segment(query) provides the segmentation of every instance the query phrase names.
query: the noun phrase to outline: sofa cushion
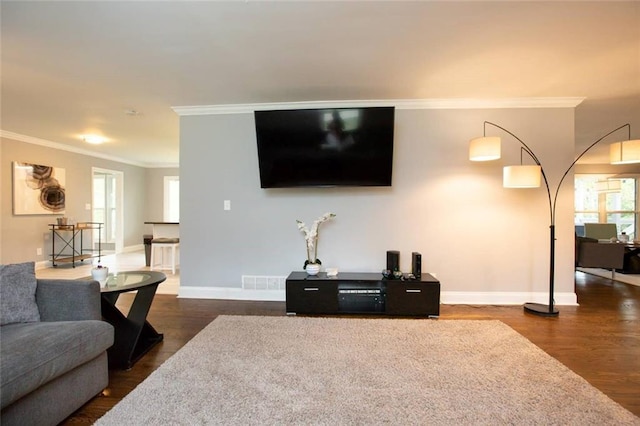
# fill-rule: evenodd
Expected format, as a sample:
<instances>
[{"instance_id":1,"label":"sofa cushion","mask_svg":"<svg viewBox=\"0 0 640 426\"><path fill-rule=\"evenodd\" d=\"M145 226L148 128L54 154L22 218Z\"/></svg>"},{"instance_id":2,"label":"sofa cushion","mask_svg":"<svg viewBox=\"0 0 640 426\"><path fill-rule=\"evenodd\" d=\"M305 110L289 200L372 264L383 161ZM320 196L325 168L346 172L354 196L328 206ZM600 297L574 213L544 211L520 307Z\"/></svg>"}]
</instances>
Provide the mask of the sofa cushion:
<instances>
[{"instance_id":1,"label":"sofa cushion","mask_svg":"<svg viewBox=\"0 0 640 426\"><path fill-rule=\"evenodd\" d=\"M0 366L1 408L5 407L37 388L55 378L98 356L112 345L114 332L111 324L98 320L79 321L18 323L0 327Z\"/></svg>"},{"instance_id":2,"label":"sofa cushion","mask_svg":"<svg viewBox=\"0 0 640 426\"><path fill-rule=\"evenodd\" d=\"M18 264L0 265L0 325L24 322L33 322L40 321L39 311L36 302L36 291L37 283L35 273L35 266L34 262L27 262Z\"/></svg>"}]
</instances>

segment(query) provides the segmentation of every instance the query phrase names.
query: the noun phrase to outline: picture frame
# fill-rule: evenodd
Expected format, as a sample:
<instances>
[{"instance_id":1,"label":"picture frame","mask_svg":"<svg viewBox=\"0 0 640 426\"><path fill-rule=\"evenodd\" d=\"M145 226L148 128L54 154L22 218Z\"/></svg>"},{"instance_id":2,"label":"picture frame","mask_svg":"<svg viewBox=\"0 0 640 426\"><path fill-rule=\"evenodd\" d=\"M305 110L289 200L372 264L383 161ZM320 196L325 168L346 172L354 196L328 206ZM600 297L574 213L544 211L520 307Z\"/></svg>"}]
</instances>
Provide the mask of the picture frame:
<instances>
[{"instance_id":1,"label":"picture frame","mask_svg":"<svg viewBox=\"0 0 640 426\"><path fill-rule=\"evenodd\" d=\"M13 161L13 215L60 215L65 213L66 204L65 175L65 169L56 167L25 162Z\"/></svg>"}]
</instances>

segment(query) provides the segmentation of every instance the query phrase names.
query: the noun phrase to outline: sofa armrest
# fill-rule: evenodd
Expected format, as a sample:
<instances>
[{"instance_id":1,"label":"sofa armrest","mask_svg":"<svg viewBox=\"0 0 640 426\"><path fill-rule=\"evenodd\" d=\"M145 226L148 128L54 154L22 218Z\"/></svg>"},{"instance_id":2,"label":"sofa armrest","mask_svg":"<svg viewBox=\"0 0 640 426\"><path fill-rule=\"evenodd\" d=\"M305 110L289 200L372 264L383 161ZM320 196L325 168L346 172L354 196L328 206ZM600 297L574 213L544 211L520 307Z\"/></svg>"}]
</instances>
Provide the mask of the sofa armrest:
<instances>
[{"instance_id":1,"label":"sofa armrest","mask_svg":"<svg viewBox=\"0 0 640 426\"><path fill-rule=\"evenodd\" d=\"M88 320L101 320L101 308L100 285L96 280L43 279L37 279L36 300L42 321L65 321Z\"/></svg>"}]
</instances>

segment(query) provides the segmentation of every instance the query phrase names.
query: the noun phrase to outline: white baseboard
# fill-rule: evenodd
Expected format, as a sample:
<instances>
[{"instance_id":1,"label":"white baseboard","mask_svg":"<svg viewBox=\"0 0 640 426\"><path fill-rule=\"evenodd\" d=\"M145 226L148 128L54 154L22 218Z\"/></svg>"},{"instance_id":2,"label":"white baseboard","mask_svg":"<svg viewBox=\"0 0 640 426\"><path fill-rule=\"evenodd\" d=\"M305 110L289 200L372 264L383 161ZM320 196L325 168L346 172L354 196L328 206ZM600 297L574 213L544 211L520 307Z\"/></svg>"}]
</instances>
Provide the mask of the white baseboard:
<instances>
[{"instance_id":1,"label":"white baseboard","mask_svg":"<svg viewBox=\"0 0 640 426\"><path fill-rule=\"evenodd\" d=\"M463 304L486 305L521 305L528 302L548 304L549 300L549 293L523 292L446 292L441 292L441 304ZM578 306L576 293L569 292L562 293L554 293L555 305L574 306Z\"/></svg>"},{"instance_id":2,"label":"white baseboard","mask_svg":"<svg viewBox=\"0 0 640 426\"><path fill-rule=\"evenodd\" d=\"M194 287L180 286L178 293L178 298L212 299L235 300L268 301L285 301L285 290L262 290L222 287Z\"/></svg>"},{"instance_id":3,"label":"white baseboard","mask_svg":"<svg viewBox=\"0 0 640 426\"><path fill-rule=\"evenodd\" d=\"M512 292L441 292L441 304L463 304L486 305L521 305L528 302L543 303L548 303L548 293ZM180 286L178 294L179 298L238 300L269 301L285 301L285 290L260 290L224 287L192 287ZM555 293L555 305L577 306L577 295L573 293Z\"/></svg>"},{"instance_id":4,"label":"white baseboard","mask_svg":"<svg viewBox=\"0 0 640 426\"><path fill-rule=\"evenodd\" d=\"M135 252L144 250L144 244L140 244L136 245L123 247L122 253L124 253Z\"/></svg>"}]
</instances>

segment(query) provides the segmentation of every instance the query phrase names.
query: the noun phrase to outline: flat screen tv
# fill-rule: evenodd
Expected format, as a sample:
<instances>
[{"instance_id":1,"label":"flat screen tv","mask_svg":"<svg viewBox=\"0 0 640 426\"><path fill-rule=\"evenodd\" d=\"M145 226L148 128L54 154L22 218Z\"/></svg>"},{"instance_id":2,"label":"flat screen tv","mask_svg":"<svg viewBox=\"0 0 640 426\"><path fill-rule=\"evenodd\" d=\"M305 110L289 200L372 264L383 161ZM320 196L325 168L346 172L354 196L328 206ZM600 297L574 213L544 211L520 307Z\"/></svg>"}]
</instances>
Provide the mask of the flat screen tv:
<instances>
[{"instance_id":1,"label":"flat screen tv","mask_svg":"<svg viewBox=\"0 0 640 426\"><path fill-rule=\"evenodd\" d=\"M394 127L394 107L367 107L363 108L341 108L255 111L255 120L261 188L273 188L324 186L391 186L392 174Z\"/></svg>"}]
</instances>

